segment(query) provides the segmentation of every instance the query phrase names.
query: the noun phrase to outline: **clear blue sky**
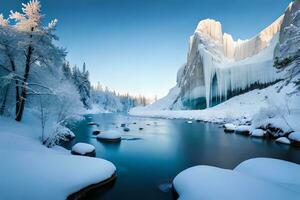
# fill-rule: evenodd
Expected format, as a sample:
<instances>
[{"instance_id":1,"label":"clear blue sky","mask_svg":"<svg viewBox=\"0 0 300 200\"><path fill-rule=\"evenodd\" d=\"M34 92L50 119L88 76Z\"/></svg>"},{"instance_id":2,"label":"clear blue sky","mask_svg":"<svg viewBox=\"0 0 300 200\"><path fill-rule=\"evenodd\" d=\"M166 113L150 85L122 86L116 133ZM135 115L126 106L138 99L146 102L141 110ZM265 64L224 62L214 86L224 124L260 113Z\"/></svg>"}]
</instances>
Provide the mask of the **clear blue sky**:
<instances>
[{"instance_id":1,"label":"clear blue sky","mask_svg":"<svg viewBox=\"0 0 300 200\"><path fill-rule=\"evenodd\" d=\"M189 36L193 33L198 21L207 18L218 19L222 24L223 30L233 35L235 39L239 38L244 39L251 37L268 25L283 13L290 0L42 0L42 9L46 16L45 20L55 18L59 20L58 28L59 44L67 48L69 61L73 64L81 65L85 61L90 72L92 82L98 81L112 89L122 92L128 92L135 95L142 94L149 96L157 95L162 98L176 82L176 73L178 69L186 60ZM25 0L0 0L0 11L7 16L10 10L20 10L20 4Z\"/></svg>"}]
</instances>

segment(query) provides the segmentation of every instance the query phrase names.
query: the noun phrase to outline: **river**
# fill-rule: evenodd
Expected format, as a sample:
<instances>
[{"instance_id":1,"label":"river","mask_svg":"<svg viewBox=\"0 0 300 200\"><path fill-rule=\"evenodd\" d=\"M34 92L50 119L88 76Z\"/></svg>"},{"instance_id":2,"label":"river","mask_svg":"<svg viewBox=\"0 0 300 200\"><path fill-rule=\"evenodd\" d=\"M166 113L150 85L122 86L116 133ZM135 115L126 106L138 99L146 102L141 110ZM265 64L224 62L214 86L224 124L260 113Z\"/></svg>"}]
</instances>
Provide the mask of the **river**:
<instances>
[{"instance_id":1,"label":"river","mask_svg":"<svg viewBox=\"0 0 300 200\"><path fill-rule=\"evenodd\" d=\"M286 145L278 144L271 140L257 138L253 138L240 135L224 133L223 128L216 124L199 122L195 121L191 124L186 123L186 120L176 120L134 117L121 114L99 114L86 116L86 119L75 125L72 129L76 133L76 137L73 141L63 144L66 148L70 149L72 145L78 142L85 142L95 146L97 157L107 159L116 165L117 169L117 179L113 186L103 188L95 191L90 194L88 199L107 199L111 200L118 199L175 199L170 189L173 178L181 171L189 167L197 165L210 165L225 168L232 169L241 162L250 158L259 157L269 157L282 159L294 162L300 164L300 148L291 147ZM123 132L121 143L112 143L98 142L92 132L95 127L86 124L91 120L100 124L99 129L102 131L113 129ZM128 132L124 132L120 125L122 123L126 123L131 130ZM143 127L143 131L138 129Z\"/></svg>"}]
</instances>

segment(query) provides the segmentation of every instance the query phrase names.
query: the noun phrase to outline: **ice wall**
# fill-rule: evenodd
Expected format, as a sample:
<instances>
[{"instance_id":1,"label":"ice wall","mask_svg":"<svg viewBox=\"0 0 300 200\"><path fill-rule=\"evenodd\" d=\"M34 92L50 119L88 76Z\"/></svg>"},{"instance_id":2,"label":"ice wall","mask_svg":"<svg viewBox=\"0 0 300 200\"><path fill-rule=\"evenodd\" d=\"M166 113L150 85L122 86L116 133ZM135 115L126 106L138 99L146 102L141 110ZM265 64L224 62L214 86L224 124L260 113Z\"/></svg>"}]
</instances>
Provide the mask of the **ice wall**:
<instances>
[{"instance_id":1,"label":"ice wall","mask_svg":"<svg viewBox=\"0 0 300 200\"><path fill-rule=\"evenodd\" d=\"M181 90L180 95L183 102L189 101L193 99L205 99L207 108L210 106L213 98L226 99L229 93L245 90L254 84L265 84L270 83L278 79L276 70L273 66L273 57L274 49L278 41L278 34L284 16L281 16L269 26L263 30L256 36L248 40L240 40L234 41L231 35L222 32L222 27L220 22L211 19L207 19L199 22L194 34L190 37L188 57L186 65L179 70L177 81Z\"/></svg>"}]
</instances>

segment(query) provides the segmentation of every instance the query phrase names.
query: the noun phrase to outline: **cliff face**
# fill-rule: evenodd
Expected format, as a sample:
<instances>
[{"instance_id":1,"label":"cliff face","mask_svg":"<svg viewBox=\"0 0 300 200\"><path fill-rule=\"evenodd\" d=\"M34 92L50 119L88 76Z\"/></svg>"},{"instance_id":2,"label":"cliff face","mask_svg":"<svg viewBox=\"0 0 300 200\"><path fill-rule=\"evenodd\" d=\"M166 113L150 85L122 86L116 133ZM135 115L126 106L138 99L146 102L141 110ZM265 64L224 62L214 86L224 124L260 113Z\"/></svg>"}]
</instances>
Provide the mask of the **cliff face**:
<instances>
[{"instance_id":1,"label":"cliff face","mask_svg":"<svg viewBox=\"0 0 300 200\"><path fill-rule=\"evenodd\" d=\"M180 89L180 98L185 108L192 109L196 109L210 107L235 95L257 87L264 87L282 78L281 74L277 73L277 69L273 67L274 61L274 55L282 57L286 54L293 52L298 48L299 50L300 38L296 33L295 26L299 27L300 20L299 1L296 1L290 5L285 13L254 37L247 40L240 40L234 41L231 35L223 32L221 23L211 19L207 19L199 22L194 34L190 37L188 54L186 63L179 71L177 77L177 85ZM299 42L294 45L295 41Z\"/></svg>"},{"instance_id":2,"label":"cliff face","mask_svg":"<svg viewBox=\"0 0 300 200\"><path fill-rule=\"evenodd\" d=\"M289 57L295 56L299 50L300 46L300 1L298 0L288 6L287 10L285 12L281 28L280 27L279 42L277 45L274 53L274 57L277 57L283 59Z\"/></svg>"}]
</instances>

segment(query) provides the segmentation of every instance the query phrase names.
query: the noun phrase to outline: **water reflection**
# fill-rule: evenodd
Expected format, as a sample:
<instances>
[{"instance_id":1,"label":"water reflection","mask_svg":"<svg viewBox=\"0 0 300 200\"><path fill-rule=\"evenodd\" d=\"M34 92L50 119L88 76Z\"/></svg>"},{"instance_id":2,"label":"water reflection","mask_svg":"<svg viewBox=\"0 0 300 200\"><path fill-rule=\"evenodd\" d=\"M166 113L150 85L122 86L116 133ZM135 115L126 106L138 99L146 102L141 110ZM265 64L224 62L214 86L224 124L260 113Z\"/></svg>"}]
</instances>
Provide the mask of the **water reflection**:
<instances>
[{"instance_id":1,"label":"water reflection","mask_svg":"<svg viewBox=\"0 0 300 200\"><path fill-rule=\"evenodd\" d=\"M88 142L96 147L97 157L103 158L112 161L117 167L117 180L113 186L94 191L88 198L95 199L173 199L173 195L169 188L173 178L181 171L189 167L197 165L210 165L232 169L241 162L247 159L255 157L269 157L278 158L300 163L300 149L295 148L291 148L286 145L281 145L269 140L265 139L247 137L233 134L225 134L222 128L215 124L194 122L191 124L186 123L185 120L170 120L146 118L132 117L114 114L102 114L98 115L94 115L79 123L74 129L76 137L71 143L64 144L65 147L70 148L74 144L78 142ZM87 125L91 120L101 125L97 128L103 131L112 129L122 132L122 139L120 143L106 143L98 141L92 134L95 127ZM124 132L120 126L123 122L130 128L130 132ZM138 129L143 127L143 131Z\"/></svg>"}]
</instances>

